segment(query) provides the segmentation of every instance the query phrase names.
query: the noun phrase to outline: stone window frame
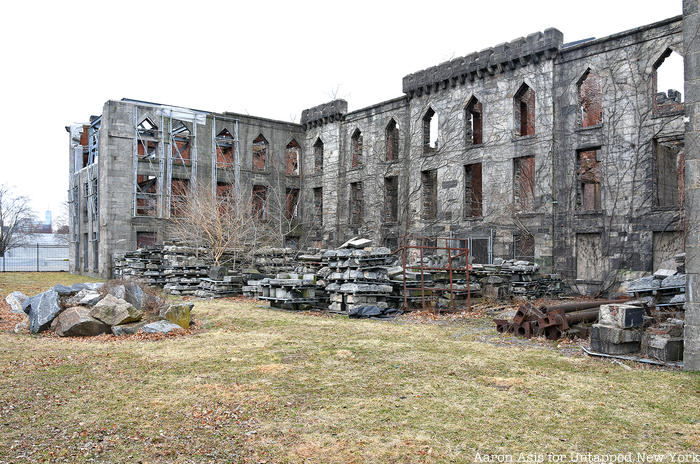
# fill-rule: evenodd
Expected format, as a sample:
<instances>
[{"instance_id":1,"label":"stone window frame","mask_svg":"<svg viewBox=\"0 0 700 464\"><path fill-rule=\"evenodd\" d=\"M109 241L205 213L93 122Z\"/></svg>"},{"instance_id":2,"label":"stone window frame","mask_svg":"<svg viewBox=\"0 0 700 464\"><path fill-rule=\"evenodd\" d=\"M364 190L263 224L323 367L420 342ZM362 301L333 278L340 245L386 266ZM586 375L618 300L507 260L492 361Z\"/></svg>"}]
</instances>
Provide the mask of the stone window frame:
<instances>
[{"instance_id":1,"label":"stone window frame","mask_svg":"<svg viewBox=\"0 0 700 464\"><path fill-rule=\"evenodd\" d=\"M362 130L357 125L351 133L350 142L350 169L359 169L363 167L364 163L364 138Z\"/></svg>"},{"instance_id":2,"label":"stone window frame","mask_svg":"<svg viewBox=\"0 0 700 464\"><path fill-rule=\"evenodd\" d=\"M603 77L592 66L587 66L585 70L576 82L575 89L575 99L578 110L576 113L576 130L589 130L599 128L603 126L604 107L603 102ZM583 108L583 99L581 93L582 87L584 83L589 77L591 74L595 76L599 79L600 89L600 120L598 123L589 125L584 125Z\"/></svg>"},{"instance_id":3,"label":"stone window frame","mask_svg":"<svg viewBox=\"0 0 700 464\"><path fill-rule=\"evenodd\" d=\"M674 52L681 56L685 61L685 56L671 44L670 44L665 47L663 51L657 55L657 59L653 63L650 70L651 76L651 94L650 99L652 111L652 115L656 117L673 116L682 115L686 112L684 106L685 100L680 103L678 109L659 107L656 100L656 95L658 92L658 69L662 66L664 61Z\"/></svg>"},{"instance_id":4,"label":"stone window frame","mask_svg":"<svg viewBox=\"0 0 700 464\"><path fill-rule=\"evenodd\" d=\"M252 142L251 148L252 160L252 171L262 173L269 171L271 151L270 148L270 144L266 137L260 132ZM264 164L262 169L256 167L256 146L264 146L263 152L265 156L264 160Z\"/></svg>"},{"instance_id":5,"label":"stone window frame","mask_svg":"<svg viewBox=\"0 0 700 464\"><path fill-rule=\"evenodd\" d=\"M438 151L439 143L439 114L433 107L433 105L428 105L426 109L422 113L421 119L422 129L422 155L428 155L434 154ZM431 145L432 134L431 127L433 118L437 118L436 127L436 132L435 136L436 140L435 146Z\"/></svg>"},{"instance_id":6,"label":"stone window frame","mask_svg":"<svg viewBox=\"0 0 700 464\"><path fill-rule=\"evenodd\" d=\"M484 105L482 100L477 95L472 94L465 105L463 110L464 114L464 143L466 148L475 148L483 145L484 113ZM474 111L469 107L474 107L479 104L478 112L480 121L479 128L479 140L476 144L474 131L472 128L474 125L473 121L470 125L469 121L474 119Z\"/></svg>"},{"instance_id":7,"label":"stone window frame","mask_svg":"<svg viewBox=\"0 0 700 464\"><path fill-rule=\"evenodd\" d=\"M324 158L325 154L324 152L325 148L324 143L319 135L313 145L314 165L313 174L323 174Z\"/></svg>"},{"instance_id":8,"label":"stone window frame","mask_svg":"<svg viewBox=\"0 0 700 464\"><path fill-rule=\"evenodd\" d=\"M285 146L285 155L284 159L285 163L285 175L295 177L300 177L302 169L301 159L302 161L302 149L301 144L297 141L295 137L292 137ZM296 173L293 172L289 173L289 152L294 149L297 149Z\"/></svg>"},{"instance_id":9,"label":"stone window frame","mask_svg":"<svg viewBox=\"0 0 700 464\"><path fill-rule=\"evenodd\" d=\"M515 138L520 138L533 137L537 135L536 111L537 105L537 92L534 87L528 81L522 81L513 95L513 133ZM523 134L523 103L525 103L527 108L528 103L524 102L523 98L528 91L532 91L532 109L528 113L527 121L529 121L531 114L532 124L532 133L527 133Z\"/></svg>"},{"instance_id":10,"label":"stone window frame","mask_svg":"<svg viewBox=\"0 0 700 464\"><path fill-rule=\"evenodd\" d=\"M400 131L399 124L394 116L392 116L384 127L385 151L384 161L389 162L395 162L399 160L400 156ZM391 148L392 158L389 159L390 130L392 132L391 139L392 144ZM393 127L391 130L390 127L393 123Z\"/></svg>"}]
</instances>

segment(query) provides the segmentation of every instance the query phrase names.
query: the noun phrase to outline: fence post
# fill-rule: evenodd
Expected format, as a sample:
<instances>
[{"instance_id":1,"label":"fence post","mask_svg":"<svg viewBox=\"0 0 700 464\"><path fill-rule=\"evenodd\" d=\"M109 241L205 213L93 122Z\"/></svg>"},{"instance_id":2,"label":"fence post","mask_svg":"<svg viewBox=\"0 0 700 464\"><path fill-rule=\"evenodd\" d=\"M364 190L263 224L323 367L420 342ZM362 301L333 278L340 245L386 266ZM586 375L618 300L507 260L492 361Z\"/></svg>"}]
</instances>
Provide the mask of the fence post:
<instances>
[{"instance_id":1,"label":"fence post","mask_svg":"<svg viewBox=\"0 0 700 464\"><path fill-rule=\"evenodd\" d=\"M6 266L5 264L6 260L5 258L6 252L3 252L2 261L3 259L3 272L6 272Z\"/></svg>"},{"instance_id":2,"label":"fence post","mask_svg":"<svg viewBox=\"0 0 700 464\"><path fill-rule=\"evenodd\" d=\"M39 245L37 242L36 247L36 271L39 272Z\"/></svg>"}]
</instances>

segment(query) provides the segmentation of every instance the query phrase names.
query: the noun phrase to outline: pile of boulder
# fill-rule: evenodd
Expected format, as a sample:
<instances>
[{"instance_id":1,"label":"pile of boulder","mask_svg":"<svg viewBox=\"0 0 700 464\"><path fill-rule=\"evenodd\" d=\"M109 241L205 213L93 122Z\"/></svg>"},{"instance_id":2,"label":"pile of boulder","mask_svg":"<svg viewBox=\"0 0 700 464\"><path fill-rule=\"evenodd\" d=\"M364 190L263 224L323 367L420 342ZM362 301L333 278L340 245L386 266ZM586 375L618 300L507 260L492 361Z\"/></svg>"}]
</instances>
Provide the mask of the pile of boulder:
<instances>
[{"instance_id":1,"label":"pile of boulder","mask_svg":"<svg viewBox=\"0 0 700 464\"><path fill-rule=\"evenodd\" d=\"M189 303L169 304L166 299L144 290L136 281L126 281L122 283L111 283L107 285L95 282L75 284L71 286L57 285L46 291L30 297L20 292L13 292L6 297L6 302L10 305L12 313L27 314L27 319L15 327L15 332L19 333L28 328L32 334L50 330L63 337L83 337L111 333L115 335L131 335L139 332L150 333L168 333L174 330L189 328L191 322L190 315L193 304Z\"/></svg>"}]
</instances>

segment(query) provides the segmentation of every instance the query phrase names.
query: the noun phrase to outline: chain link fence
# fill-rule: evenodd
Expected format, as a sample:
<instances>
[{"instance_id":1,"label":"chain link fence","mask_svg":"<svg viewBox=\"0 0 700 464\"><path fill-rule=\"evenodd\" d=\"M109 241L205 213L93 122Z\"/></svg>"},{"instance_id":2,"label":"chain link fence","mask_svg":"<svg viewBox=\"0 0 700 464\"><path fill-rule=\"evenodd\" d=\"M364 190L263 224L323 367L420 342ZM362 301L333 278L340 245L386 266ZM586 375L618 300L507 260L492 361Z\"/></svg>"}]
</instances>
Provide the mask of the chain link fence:
<instances>
[{"instance_id":1,"label":"chain link fence","mask_svg":"<svg viewBox=\"0 0 700 464\"><path fill-rule=\"evenodd\" d=\"M62 245L33 244L12 249L5 253L5 256L0 257L0 272L44 272L69 271L69 245Z\"/></svg>"}]
</instances>

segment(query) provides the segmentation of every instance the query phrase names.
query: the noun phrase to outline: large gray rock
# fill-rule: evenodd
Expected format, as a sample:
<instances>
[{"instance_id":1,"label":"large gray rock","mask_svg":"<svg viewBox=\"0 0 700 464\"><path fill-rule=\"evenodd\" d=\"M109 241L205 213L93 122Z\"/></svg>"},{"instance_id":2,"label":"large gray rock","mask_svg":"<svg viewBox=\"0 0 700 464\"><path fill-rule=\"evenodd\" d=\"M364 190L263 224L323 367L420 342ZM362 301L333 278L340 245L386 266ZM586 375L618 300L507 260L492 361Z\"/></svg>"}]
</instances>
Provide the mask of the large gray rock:
<instances>
[{"instance_id":1,"label":"large gray rock","mask_svg":"<svg viewBox=\"0 0 700 464\"><path fill-rule=\"evenodd\" d=\"M98 292L86 289L82 289L77 293L69 298L65 302L65 306L92 306L98 302L103 296Z\"/></svg>"},{"instance_id":2,"label":"large gray rock","mask_svg":"<svg viewBox=\"0 0 700 464\"><path fill-rule=\"evenodd\" d=\"M83 283L79 283L73 284L71 288L76 292L83 290L96 291L100 289L104 284L103 282L87 282Z\"/></svg>"},{"instance_id":3,"label":"large gray rock","mask_svg":"<svg viewBox=\"0 0 700 464\"><path fill-rule=\"evenodd\" d=\"M30 322L30 333L35 334L48 328L53 320L61 311L61 307L59 303L59 295L56 291L52 289L34 296L31 299L31 306L28 313Z\"/></svg>"},{"instance_id":4,"label":"large gray rock","mask_svg":"<svg viewBox=\"0 0 700 464\"><path fill-rule=\"evenodd\" d=\"M98 320L91 317L90 314L92 308L78 306L76 307L71 307L62 312L56 319L55 333L62 337L69 336L94 336L109 332L109 326Z\"/></svg>"},{"instance_id":5,"label":"large gray rock","mask_svg":"<svg viewBox=\"0 0 700 464\"><path fill-rule=\"evenodd\" d=\"M19 291L15 291L6 296L5 300L11 308L11 312L17 314L24 314L23 305L25 301L29 298L28 296Z\"/></svg>"},{"instance_id":6,"label":"large gray rock","mask_svg":"<svg viewBox=\"0 0 700 464\"><path fill-rule=\"evenodd\" d=\"M60 284L56 285L52 288L52 289L57 292L60 296L68 296L77 293L77 290L74 290L73 287L70 287Z\"/></svg>"},{"instance_id":7,"label":"large gray rock","mask_svg":"<svg viewBox=\"0 0 700 464\"><path fill-rule=\"evenodd\" d=\"M142 331L146 333L168 333L174 330L182 330L182 327L177 324L170 322L166 320L161 320L147 324L142 327Z\"/></svg>"},{"instance_id":8,"label":"large gray rock","mask_svg":"<svg viewBox=\"0 0 700 464\"><path fill-rule=\"evenodd\" d=\"M149 322L143 321L140 322L138 322L120 325L114 326L113 325L111 329L113 334L117 336L132 335L137 333Z\"/></svg>"},{"instance_id":9,"label":"large gray rock","mask_svg":"<svg viewBox=\"0 0 700 464\"><path fill-rule=\"evenodd\" d=\"M107 291L108 294L120 299L124 300L126 296L126 289L124 285L114 285L116 286L111 286Z\"/></svg>"},{"instance_id":10,"label":"large gray rock","mask_svg":"<svg viewBox=\"0 0 700 464\"><path fill-rule=\"evenodd\" d=\"M91 311L90 316L103 322L111 326L125 324L131 322L136 322L140 320L143 315L143 311L137 309L129 303L110 294L108 294L96 304Z\"/></svg>"},{"instance_id":11,"label":"large gray rock","mask_svg":"<svg viewBox=\"0 0 700 464\"><path fill-rule=\"evenodd\" d=\"M190 312L194 305L191 303L183 303L179 304L174 304L160 311L160 316L166 320L179 325L182 328L187 329L190 325Z\"/></svg>"},{"instance_id":12,"label":"large gray rock","mask_svg":"<svg viewBox=\"0 0 700 464\"><path fill-rule=\"evenodd\" d=\"M137 282L133 281L128 281L125 286L125 295L123 299L134 306L136 308L140 310L144 309L145 306L148 299L148 295L144 292Z\"/></svg>"}]
</instances>

